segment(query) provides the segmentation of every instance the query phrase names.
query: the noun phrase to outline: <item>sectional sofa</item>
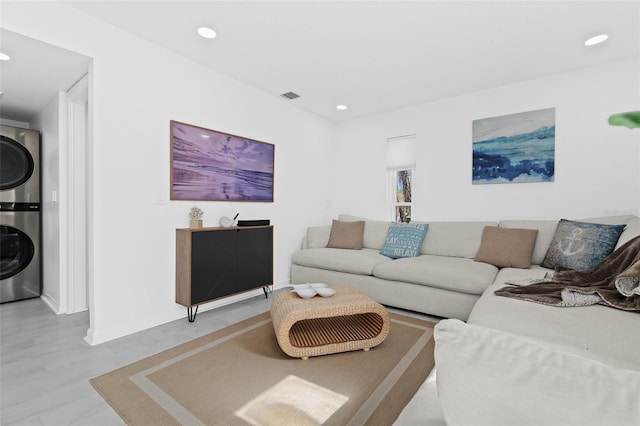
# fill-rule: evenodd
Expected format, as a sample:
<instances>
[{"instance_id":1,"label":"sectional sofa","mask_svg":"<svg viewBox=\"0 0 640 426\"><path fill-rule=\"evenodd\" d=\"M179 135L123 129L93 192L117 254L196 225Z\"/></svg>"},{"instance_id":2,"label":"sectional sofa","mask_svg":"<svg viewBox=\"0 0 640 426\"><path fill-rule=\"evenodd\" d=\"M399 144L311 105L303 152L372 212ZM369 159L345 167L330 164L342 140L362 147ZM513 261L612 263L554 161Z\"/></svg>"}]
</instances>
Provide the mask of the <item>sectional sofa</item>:
<instances>
[{"instance_id":1,"label":"sectional sofa","mask_svg":"<svg viewBox=\"0 0 640 426\"><path fill-rule=\"evenodd\" d=\"M502 220L498 222L430 222L416 257L392 259L379 253L386 243L390 222L374 221L347 215L339 215L338 223L364 222L362 248L330 248L337 227L330 225L308 227L302 248L292 256L291 277L293 283L318 282L356 287L383 304L446 318L436 326L436 369L416 398L424 398L426 424L465 425L552 424L640 424L640 313L621 310L599 304L579 307L557 307L496 295L495 291L513 283L544 277L553 272L548 257L555 248L570 254L580 247L578 231L571 230L563 242L558 241L562 220ZM640 218L633 216L576 219L577 223L617 225L619 230L613 249L618 248L640 235ZM505 239L491 238L491 231L515 230ZM515 249L513 236L534 241Z\"/></svg>"},{"instance_id":2,"label":"sectional sofa","mask_svg":"<svg viewBox=\"0 0 640 426\"><path fill-rule=\"evenodd\" d=\"M511 269L475 260L481 246L485 227L537 230L527 271L533 270L543 274L550 269L539 270L554 237L559 220L503 220L499 222L482 221L474 222L430 222L418 256L399 259L392 259L379 253L385 244L391 222L370 220L343 214L338 217L338 222L365 222L361 249L327 248L331 235L332 225L312 226L308 228L300 250L292 256L291 283L322 282L333 285L347 285L355 287L368 294L382 304L441 317L467 320L474 306L482 294L495 282L501 282ZM580 220L587 222L624 225L633 220L633 225L624 230L615 246L619 246L640 232L640 224L634 216L616 216ZM505 259L500 265L514 264L514 259Z\"/></svg>"},{"instance_id":3,"label":"sectional sofa","mask_svg":"<svg viewBox=\"0 0 640 426\"><path fill-rule=\"evenodd\" d=\"M430 223L422 247L420 257L393 260L379 253L385 243L390 222L369 220L347 215L340 215L337 221L346 222L365 222L361 250L353 250L327 247L331 234L331 225L308 227L302 250L294 253L292 260L291 283L322 282L333 285L348 285L358 288L382 304L448 318L466 320L473 306L483 292L494 281L499 269L490 264L474 262L474 257L479 247L484 226L498 225L494 222L446 222Z\"/></svg>"}]
</instances>

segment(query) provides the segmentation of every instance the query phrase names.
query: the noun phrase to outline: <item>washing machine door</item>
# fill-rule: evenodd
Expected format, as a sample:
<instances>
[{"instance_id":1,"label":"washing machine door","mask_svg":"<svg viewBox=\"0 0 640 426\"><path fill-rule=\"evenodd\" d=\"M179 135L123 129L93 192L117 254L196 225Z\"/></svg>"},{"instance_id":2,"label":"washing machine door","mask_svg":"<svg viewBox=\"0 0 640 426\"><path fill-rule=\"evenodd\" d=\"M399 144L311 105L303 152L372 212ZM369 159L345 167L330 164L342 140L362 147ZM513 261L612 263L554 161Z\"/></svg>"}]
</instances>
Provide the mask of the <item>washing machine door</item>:
<instances>
[{"instance_id":1,"label":"washing machine door","mask_svg":"<svg viewBox=\"0 0 640 426\"><path fill-rule=\"evenodd\" d=\"M14 140L6 136L0 135L0 190L7 190L16 188L29 180L33 174L35 165L33 158L25 146Z\"/></svg>"},{"instance_id":2,"label":"washing machine door","mask_svg":"<svg viewBox=\"0 0 640 426\"><path fill-rule=\"evenodd\" d=\"M3 225L0 228L0 280L4 280L13 277L17 275L29 266L33 259L35 254L35 247L30 237L24 232L14 227Z\"/></svg>"}]
</instances>

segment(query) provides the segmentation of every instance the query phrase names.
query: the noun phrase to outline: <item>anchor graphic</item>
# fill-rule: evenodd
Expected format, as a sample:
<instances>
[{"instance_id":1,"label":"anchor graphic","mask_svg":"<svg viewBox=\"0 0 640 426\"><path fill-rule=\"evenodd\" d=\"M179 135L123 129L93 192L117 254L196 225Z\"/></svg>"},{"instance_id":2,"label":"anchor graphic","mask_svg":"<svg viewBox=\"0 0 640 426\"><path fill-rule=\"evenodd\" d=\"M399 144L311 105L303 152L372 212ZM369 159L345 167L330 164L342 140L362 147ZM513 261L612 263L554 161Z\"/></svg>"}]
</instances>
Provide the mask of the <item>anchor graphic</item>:
<instances>
[{"instance_id":1,"label":"anchor graphic","mask_svg":"<svg viewBox=\"0 0 640 426\"><path fill-rule=\"evenodd\" d=\"M581 229L574 229L572 232L572 236L570 236L565 239L558 242L558 248L560 252L567 256L572 256L583 251L586 244L583 242L579 248L575 249L573 247L576 242L579 242L579 236L585 231ZM568 244L562 244L566 241L568 241Z\"/></svg>"}]
</instances>

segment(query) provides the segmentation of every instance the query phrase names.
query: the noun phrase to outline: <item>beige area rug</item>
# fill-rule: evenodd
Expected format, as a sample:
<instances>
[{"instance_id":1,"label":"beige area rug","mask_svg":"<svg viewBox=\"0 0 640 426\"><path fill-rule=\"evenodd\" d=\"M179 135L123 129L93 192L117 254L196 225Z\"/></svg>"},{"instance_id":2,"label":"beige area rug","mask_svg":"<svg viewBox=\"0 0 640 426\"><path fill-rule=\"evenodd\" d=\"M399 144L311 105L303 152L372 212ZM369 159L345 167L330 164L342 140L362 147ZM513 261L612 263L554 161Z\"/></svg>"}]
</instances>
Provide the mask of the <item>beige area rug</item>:
<instances>
[{"instance_id":1,"label":"beige area rug","mask_svg":"<svg viewBox=\"0 0 640 426\"><path fill-rule=\"evenodd\" d=\"M139 425L336 425L392 424L426 378L434 364L432 331L435 324L411 317L392 313L390 332L386 340L369 351L358 351L314 357L305 360L290 358L278 346L269 313L267 312L93 379L91 383L128 424Z\"/></svg>"}]
</instances>

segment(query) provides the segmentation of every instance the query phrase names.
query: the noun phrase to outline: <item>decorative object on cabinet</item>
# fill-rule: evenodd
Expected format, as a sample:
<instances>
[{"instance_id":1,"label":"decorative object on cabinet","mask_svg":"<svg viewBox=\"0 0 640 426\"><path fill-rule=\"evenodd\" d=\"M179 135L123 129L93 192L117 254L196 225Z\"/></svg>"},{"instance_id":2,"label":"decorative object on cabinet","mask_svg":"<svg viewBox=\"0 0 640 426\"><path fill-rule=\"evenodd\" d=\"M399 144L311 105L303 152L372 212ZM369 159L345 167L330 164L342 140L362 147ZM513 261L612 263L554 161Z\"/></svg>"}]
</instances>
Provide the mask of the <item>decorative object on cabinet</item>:
<instances>
[{"instance_id":1,"label":"decorative object on cabinet","mask_svg":"<svg viewBox=\"0 0 640 426\"><path fill-rule=\"evenodd\" d=\"M171 134L171 178L170 199L175 200L240 201L273 202L274 159L275 145L171 120L170 124Z\"/></svg>"},{"instance_id":2,"label":"decorative object on cabinet","mask_svg":"<svg viewBox=\"0 0 640 426\"><path fill-rule=\"evenodd\" d=\"M228 218L230 217L224 216L220 218L219 223L221 227L230 227L234 225L236 219L239 215L239 213L235 215L233 219Z\"/></svg>"},{"instance_id":3,"label":"decorative object on cabinet","mask_svg":"<svg viewBox=\"0 0 640 426\"><path fill-rule=\"evenodd\" d=\"M243 227L254 226L266 226L270 225L270 220L268 219L261 219L257 220L239 220L237 224L237 226Z\"/></svg>"},{"instance_id":4,"label":"decorative object on cabinet","mask_svg":"<svg viewBox=\"0 0 640 426\"><path fill-rule=\"evenodd\" d=\"M228 217L227 216L223 216L222 218L221 216L219 223L221 227L230 227L233 225L234 221Z\"/></svg>"},{"instance_id":5,"label":"decorative object on cabinet","mask_svg":"<svg viewBox=\"0 0 640 426\"><path fill-rule=\"evenodd\" d=\"M478 184L545 182L550 182L554 180L555 168L555 107L538 110L482 119L473 121L473 159L472 184Z\"/></svg>"},{"instance_id":6,"label":"decorative object on cabinet","mask_svg":"<svg viewBox=\"0 0 640 426\"><path fill-rule=\"evenodd\" d=\"M190 220L190 227L193 228L201 228L203 227L203 223L202 218L204 214L204 212L199 208L195 206L193 207L192 207L189 214Z\"/></svg>"},{"instance_id":7,"label":"decorative object on cabinet","mask_svg":"<svg viewBox=\"0 0 640 426\"><path fill-rule=\"evenodd\" d=\"M175 302L188 308L188 318L190 322L194 321L200 304L240 293L262 288L267 298L267 288L273 285L273 226L261 226L259 227L244 227L185 229L176 229L176 289Z\"/></svg>"}]
</instances>

